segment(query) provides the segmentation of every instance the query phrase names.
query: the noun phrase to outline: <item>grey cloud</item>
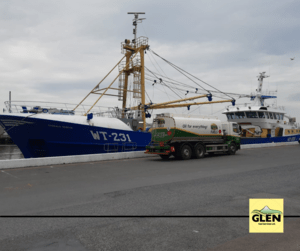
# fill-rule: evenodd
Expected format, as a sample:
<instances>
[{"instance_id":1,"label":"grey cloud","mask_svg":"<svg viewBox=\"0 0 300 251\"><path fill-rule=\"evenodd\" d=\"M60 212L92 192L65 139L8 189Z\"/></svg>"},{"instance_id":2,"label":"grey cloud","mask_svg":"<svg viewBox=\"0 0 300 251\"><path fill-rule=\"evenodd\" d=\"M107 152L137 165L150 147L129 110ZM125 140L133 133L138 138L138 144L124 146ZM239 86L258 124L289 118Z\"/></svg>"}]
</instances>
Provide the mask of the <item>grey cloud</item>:
<instances>
[{"instance_id":1,"label":"grey cloud","mask_svg":"<svg viewBox=\"0 0 300 251\"><path fill-rule=\"evenodd\" d=\"M0 47L2 51L0 58L0 107L6 98L8 90L12 90L15 97L22 99L37 96L42 99L53 98L56 94L60 100L80 100L114 65L121 58L120 43L126 38L132 39L132 16L127 15L127 11L145 11L147 19L139 26L138 35L147 35L152 49L167 59L221 90L247 94L257 86L256 75L261 71L271 71L271 78L266 81L266 86L279 85L279 101L283 104L292 91L299 94L300 89L296 84L300 77L297 73L299 52L298 44L299 38L299 19L300 3L293 1L235 1L231 0L223 1L126 1L47 1L30 0L26 1L4 1L0 3L1 10ZM190 84L186 78L166 66L158 58L157 60L168 76ZM168 99L167 95L161 91L154 97L155 101ZM211 108L202 107L201 112L211 113ZM147 90L151 97L153 88L150 82ZM156 71L149 60L146 61L148 67ZM223 106L214 106L213 110L220 110ZM292 62L288 59L296 55L296 60ZM284 87L293 86L293 91ZM105 84L112 80L112 75ZM66 96L67 92L73 96Z\"/></svg>"}]
</instances>

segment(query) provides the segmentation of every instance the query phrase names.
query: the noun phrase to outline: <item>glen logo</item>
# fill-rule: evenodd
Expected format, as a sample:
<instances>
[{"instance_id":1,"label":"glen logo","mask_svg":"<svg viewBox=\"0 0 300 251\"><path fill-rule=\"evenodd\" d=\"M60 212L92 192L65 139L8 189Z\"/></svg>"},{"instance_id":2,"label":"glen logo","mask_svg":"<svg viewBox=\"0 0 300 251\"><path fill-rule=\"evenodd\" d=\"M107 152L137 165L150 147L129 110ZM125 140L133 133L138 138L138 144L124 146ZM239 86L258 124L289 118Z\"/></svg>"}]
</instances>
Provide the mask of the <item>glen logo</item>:
<instances>
[{"instance_id":1,"label":"glen logo","mask_svg":"<svg viewBox=\"0 0 300 251\"><path fill-rule=\"evenodd\" d=\"M283 199L249 199L249 233L283 233L283 227L284 223L283 214Z\"/></svg>"},{"instance_id":2,"label":"glen logo","mask_svg":"<svg viewBox=\"0 0 300 251\"><path fill-rule=\"evenodd\" d=\"M281 220L281 216L282 212L277 210L272 210L267 206L266 206L261 210L253 210L252 213L253 214L252 219L255 222L260 222L259 224L261 225L262 222L276 222L274 221L280 222Z\"/></svg>"}]
</instances>

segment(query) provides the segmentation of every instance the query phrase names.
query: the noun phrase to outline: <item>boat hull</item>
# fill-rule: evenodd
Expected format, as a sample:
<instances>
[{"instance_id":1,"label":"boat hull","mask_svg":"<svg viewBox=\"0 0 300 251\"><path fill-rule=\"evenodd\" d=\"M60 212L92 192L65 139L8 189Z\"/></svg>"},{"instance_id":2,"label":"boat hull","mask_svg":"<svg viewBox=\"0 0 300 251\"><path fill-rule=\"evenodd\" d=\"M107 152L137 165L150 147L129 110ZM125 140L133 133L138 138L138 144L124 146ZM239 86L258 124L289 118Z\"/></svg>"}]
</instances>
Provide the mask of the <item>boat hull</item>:
<instances>
[{"instance_id":1,"label":"boat hull","mask_svg":"<svg viewBox=\"0 0 300 251\"><path fill-rule=\"evenodd\" d=\"M298 135L292 135L276 137L262 138L256 138L252 137L246 138L242 137L241 140L241 144L244 145L258 144L273 143L291 142L299 141L300 139L300 134L296 134Z\"/></svg>"},{"instance_id":2,"label":"boat hull","mask_svg":"<svg viewBox=\"0 0 300 251\"><path fill-rule=\"evenodd\" d=\"M51 119L45 119L30 117L7 115L0 115L0 123L21 151L25 158L44 157L66 156L71 155L80 155L132 151L143 151L151 140L151 133L126 130L96 126L92 123L84 125L70 122L58 121Z\"/></svg>"}]
</instances>

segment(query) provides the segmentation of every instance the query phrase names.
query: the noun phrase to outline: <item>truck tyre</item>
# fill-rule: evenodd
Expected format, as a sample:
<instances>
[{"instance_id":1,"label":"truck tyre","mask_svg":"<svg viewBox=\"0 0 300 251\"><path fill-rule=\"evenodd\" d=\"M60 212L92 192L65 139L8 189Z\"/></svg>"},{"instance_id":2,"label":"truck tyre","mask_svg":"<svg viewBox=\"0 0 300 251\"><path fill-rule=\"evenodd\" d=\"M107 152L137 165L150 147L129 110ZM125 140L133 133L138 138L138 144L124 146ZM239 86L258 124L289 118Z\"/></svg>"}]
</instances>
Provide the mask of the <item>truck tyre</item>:
<instances>
[{"instance_id":1,"label":"truck tyre","mask_svg":"<svg viewBox=\"0 0 300 251\"><path fill-rule=\"evenodd\" d=\"M232 142L229 146L228 149L228 154L230 155L234 155L236 153L237 149L237 148L236 144Z\"/></svg>"},{"instance_id":2,"label":"truck tyre","mask_svg":"<svg viewBox=\"0 0 300 251\"><path fill-rule=\"evenodd\" d=\"M185 144L181 146L180 149L180 155L181 159L186 160L190 159L192 155L192 150L190 146L186 144Z\"/></svg>"},{"instance_id":3,"label":"truck tyre","mask_svg":"<svg viewBox=\"0 0 300 251\"><path fill-rule=\"evenodd\" d=\"M168 158L171 156L167 155L158 155L164 160L170 159Z\"/></svg>"},{"instance_id":4,"label":"truck tyre","mask_svg":"<svg viewBox=\"0 0 300 251\"><path fill-rule=\"evenodd\" d=\"M205 157L205 147L201 144L197 144L194 146L194 150L193 154L195 158L199 159Z\"/></svg>"}]
</instances>

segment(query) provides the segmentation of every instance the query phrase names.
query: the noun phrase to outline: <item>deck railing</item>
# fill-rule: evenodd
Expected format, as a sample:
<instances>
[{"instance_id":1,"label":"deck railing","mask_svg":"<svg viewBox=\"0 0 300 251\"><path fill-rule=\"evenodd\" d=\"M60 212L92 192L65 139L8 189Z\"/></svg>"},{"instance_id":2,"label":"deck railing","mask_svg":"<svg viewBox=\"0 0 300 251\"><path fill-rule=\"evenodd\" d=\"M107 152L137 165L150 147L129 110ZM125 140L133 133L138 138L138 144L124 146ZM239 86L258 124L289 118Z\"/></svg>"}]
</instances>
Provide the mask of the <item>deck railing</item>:
<instances>
[{"instance_id":1,"label":"deck railing","mask_svg":"<svg viewBox=\"0 0 300 251\"><path fill-rule=\"evenodd\" d=\"M83 115L87 112L91 105L85 105L81 104L74 112L73 110L77 104L63 103L52 102L38 101L6 101L5 104L6 108L3 112L14 113L43 113L59 115ZM129 109L124 110L117 107L112 107L96 106L88 113L93 113L94 116L103 117L122 118L122 117L135 119L141 116L141 110L127 110Z\"/></svg>"},{"instance_id":2,"label":"deck railing","mask_svg":"<svg viewBox=\"0 0 300 251\"><path fill-rule=\"evenodd\" d=\"M239 108L248 107L257 106L259 105L255 105L252 103L244 103L242 104L235 104L235 106L229 105L225 107L225 109L230 108ZM268 107L273 108L284 111L285 110L284 106L278 106L274 104L272 104L268 105L270 104L264 106Z\"/></svg>"}]
</instances>

